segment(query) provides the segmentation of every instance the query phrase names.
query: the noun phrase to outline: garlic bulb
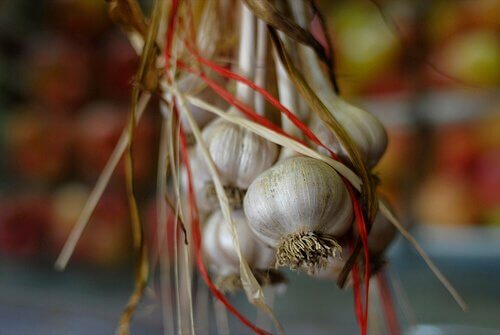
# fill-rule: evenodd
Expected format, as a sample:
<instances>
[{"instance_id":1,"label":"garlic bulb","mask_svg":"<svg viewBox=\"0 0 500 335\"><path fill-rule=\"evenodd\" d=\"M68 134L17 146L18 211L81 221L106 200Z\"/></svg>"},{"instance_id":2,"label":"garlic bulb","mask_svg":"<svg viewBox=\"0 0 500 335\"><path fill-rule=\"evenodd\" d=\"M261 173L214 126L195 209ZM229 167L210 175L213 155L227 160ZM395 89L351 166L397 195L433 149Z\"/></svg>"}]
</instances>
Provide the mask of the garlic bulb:
<instances>
[{"instance_id":1,"label":"garlic bulb","mask_svg":"<svg viewBox=\"0 0 500 335\"><path fill-rule=\"evenodd\" d=\"M340 177L335 170L325 163L318 160L306 157L292 157L281 162L258 176L250 186L244 198L244 210L252 230L261 241L277 249L277 266L288 266L294 269L303 268L310 272L314 272L316 268L323 268L327 263L328 258L336 255L342 249L335 239L341 236L349 229L352 219L352 207L347 190Z\"/></svg>"},{"instance_id":2,"label":"garlic bulb","mask_svg":"<svg viewBox=\"0 0 500 335\"><path fill-rule=\"evenodd\" d=\"M239 126L223 120L219 119L209 124L203 131L203 137L213 160L217 167L221 178L225 186L233 186L242 189L247 189L251 182L261 173L272 166L278 155L278 148L275 144L268 141Z\"/></svg>"},{"instance_id":3,"label":"garlic bulb","mask_svg":"<svg viewBox=\"0 0 500 335\"><path fill-rule=\"evenodd\" d=\"M323 101L338 121L346 131L356 145L363 159L368 166L372 167L376 165L384 153L387 147L387 134L384 127L374 115L347 103L338 97L333 97L327 101ZM347 153L334 133L317 117L313 117L311 121L310 128L316 135L323 144L343 158L348 159ZM328 154L328 152L322 147L318 146L318 151Z\"/></svg>"},{"instance_id":4,"label":"garlic bulb","mask_svg":"<svg viewBox=\"0 0 500 335\"><path fill-rule=\"evenodd\" d=\"M210 213L219 206L219 202L213 181L206 164L201 157L198 156L195 149L190 149L188 154L189 156L192 176L193 187L196 199L198 209L201 215L205 215ZM234 187L224 186L225 192L231 207L236 209L241 207L244 194L244 191ZM188 195L188 180L187 171L183 165L181 172L181 187L183 194Z\"/></svg>"},{"instance_id":5,"label":"garlic bulb","mask_svg":"<svg viewBox=\"0 0 500 335\"><path fill-rule=\"evenodd\" d=\"M216 211L207 219L203 234L203 250L210 265L210 269L220 277L228 276L234 274L239 274L239 260L229 225L225 220L221 211ZM242 210L237 210L232 212L231 216L236 228L243 257L252 269L266 270L271 266L274 259L274 251L257 240L252 232L249 228L246 218Z\"/></svg>"},{"instance_id":6,"label":"garlic bulb","mask_svg":"<svg viewBox=\"0 0 500 335\"><path fill-rule=\"evenodd\" d=\"M355 143L363 159L369 167L375 166L387 148L387 134L381 122L373 115L346 102L337 95L322 68L314 51L310 48L304 45L299 45L299 56L304 67L306 79L318 97L345 130ZM316 117L311 120L311 129L326 146L339 155L347 159L349 158L345 150L340 143L338 139L323 122ZM289 0L293 15L300 26L307 29L309 20L302 1Z\"/></svg>"}]
</instances>

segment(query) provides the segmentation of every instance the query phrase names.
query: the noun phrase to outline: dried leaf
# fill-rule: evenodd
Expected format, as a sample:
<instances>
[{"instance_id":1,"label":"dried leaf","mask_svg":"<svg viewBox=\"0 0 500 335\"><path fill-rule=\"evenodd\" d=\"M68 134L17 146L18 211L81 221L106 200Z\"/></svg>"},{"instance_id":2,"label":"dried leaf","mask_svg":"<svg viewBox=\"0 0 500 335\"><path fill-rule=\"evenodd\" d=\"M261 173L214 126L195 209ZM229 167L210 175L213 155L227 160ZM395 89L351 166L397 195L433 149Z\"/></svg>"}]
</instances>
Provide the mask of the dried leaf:
<instances>
[{"instance_id":1,"label":"dried leaf","mask_svg":"<svg viewBox=\"0 0 500 335\"><path fill-rule=\"evenodd\" d=\"M264 21L270 26L285 33L289 37L301 43L311 47L322 61L326 64L330 63L326 52L324 48L314 37L310 32L302 28L298 25L286 15L276 8L272 2L268 0L243 0L253 12L255 16ZM295 0L299 2L303 0Z\"/></svg>"},{"instance_id":2,"label":"dried leaf","mask_svg":"<svg viewBox=\"0 0 500 335\"><path fill-rule=\"evenodd\" d=\"M126 184L132 227L133 239L137 257L135 267L135 277L134 290L130 297L126 307L122 313L119 323L118 331L120 335L126 335L130 334L130 323L137 306L143 295L148 280L149 272L149 267L147 251L144 239L144 229L139 214L137 203L134 192L133 173L133 157L132 152L137 104L141 89L140 87L144 86L148 89L156 89L156 82L152 82L151 76L157 76L157 70L155 66L158 53L158 49L155 44L158 34L160 23L165 10L166 1L157 0L154 4L152 12L152 21L148 31L146 41L144 45L140 59L140 65L137 71L136 80L142 85L134 85L131 97L131 104L128 125L129 139L125 162Z\"/></svg>"},{"instance_id":3,"label":"dried leaf","mask_svg":"<svg viewBox=\"0 0 500 335\"><path fill-rule=\"evenodd\" d=\"M136 31L143 36L146 36L147 26L146 21L141 9L139 5L136 0L108 0L109 6L108 10L110 16L112 20L126 31L128 32L132 30Z\"/></svg>"}]
</instances>

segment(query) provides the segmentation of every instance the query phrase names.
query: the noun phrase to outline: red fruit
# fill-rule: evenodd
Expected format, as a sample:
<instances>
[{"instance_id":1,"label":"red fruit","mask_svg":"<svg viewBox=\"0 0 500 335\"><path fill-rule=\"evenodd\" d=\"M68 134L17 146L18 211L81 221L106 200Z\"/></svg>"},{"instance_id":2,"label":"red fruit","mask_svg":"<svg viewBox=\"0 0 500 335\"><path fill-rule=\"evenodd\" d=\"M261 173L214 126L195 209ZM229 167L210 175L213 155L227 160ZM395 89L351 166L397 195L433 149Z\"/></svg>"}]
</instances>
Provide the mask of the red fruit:
<instances>
[{"instance_id":1,"label":"red fruit","mask_svg":"<svg viewBox=\"0 0 500 335\"><path fill-rule=\"evenodd\" d=\"M133 77L136 71L138 63L138 58L127 39L121 34L112 34L105 39L101 50L99 50L99 57L100 61L98 65L99 70L96 74L97 78L98 88L102 95L111 98L124 98L128 97L131 91Z\"/></svg>"},{"instance_id":2,"label":"red fruit","mask_svg":"<svg viewBox=\"0 0 500 335\"><path fill-rule=\"evenodd\" d=\"M121 192L108 191L103 195L75 249L72 260L91 264L105 266L122 264L128 257L130 249L130 239L129 234L131 230L128 218L128 212L127 201ZM52 210L54 219L50 231L51 249L55 256L60 252L78 218L89 195L89 188L80 184L66 184L59 188L52 196Z\"/></svg>"},{"instance_id":3,"label":"red fruit","mask_svg":"<svg viewBox=\"0 0 500 335\"><path fill-rule=\"evenodd\" d=\"M7 148L8 165L21 177L34 181L43 182L51 182L59 180L66 174L69 160L72 143L70 124L69 120L63 117L58 117L42 114L42 110L40 106L24 107L18 112L14 113L8 120L5 132Z\"/></svg>"},{"instance_id":4,"label":"red fruit","mask_svg":"<svg viewBox=\"0 0 500 335\"><path fill-rule=\"evenodd\" d=\"M442 126L437 133L435 147L435 156L437 168L441 172L451 173L466 177L470 172L476 158L478 149L472 129L470 126L463 124L457 125Z\"/></svg>"},{"instance_id":5,"label":"red fruit","mask_svg":"<svg viewBox=\"0 0 500 335\"><path fill-rule=\"evenodd\" d=\"M28 94L33 98L51 107L45 111L46 114L55 111L65 111L70 112L74 110L74 106L79 104L85 100L89 88L90 78L90 65L89 50L81 44L77 44L63 36L51 35L50 37L44 36L33 41L30 45L25 62L27 89Z\"/></svg>"},{"instance_id":6,"label":"red fruit","mask_svg":"<svg viewBox=\"0 0 500 335\"><path fill-rule=\"evenodd\" d=\"M83 110L76 132L77 143L76 154L76 159L78 163L77 169L84 177L90 181L94 181L99 175L103 169L120 137L123 130L126 125L129 111L127 107L104 102L90 104ZM154 158L157 154L157 150L154 144L154 130L151 119L145 114L134 134L134 175L138 181L144 181L149 176ZM117 167L115 175L123 182L124 171L122 163Z\"/></svg>"},{"instance_id":7,"label":"red fruit","mask_svg":"<svg viewBox=\"0 0 500 335\"><path fill-rule=\"evenodd\" d=\"M45 199L39 196L25 194L6 197L0 200L0 253L13 257L25 259L38 259L43 251L43 240L47 229L50 224L51 220L50 212Z\"/></svg>"},{"instance_id":8,"label":"red fruit","mask_svg":"<svg viewBox=\"0 0 500 335\"><path fill-rule=\"evenodd\" d=\"M432 176L423 183L416 196L414 206L417 217L421 223L426 224L449 225L464 225L477 224L479 221L480 208L472 193L471 184L465 179L457 176L440 174Z\"/></svg>"},{"instance_id":9,"label":"red fruit","mask_svg":"<svg viewBox=\"0 0 500 335\"><path fill-rule=\"evenodd\" d=\"M102 197L92 217L87 230L81 240L82 259L86 262L93 264L102 266L117 265L124 263L129 257L132 249L130 241L130 234L131 230L128 207L126 199L123 192L115 193L110 192Z\"/></svg>"},{"instance_id":10,"label":"red fruit","mask_svg":"<svg viewBox=\"0 0 500 335\"><path fill-rule=\"evenodd\" d=\"M496 206L500 206L500 149L497 150L483 153L478 158L474 167L473 174L474 192L476 197L481 203L481 205L487 208L491 208Z\"/></svg>"},{"instance_id":11,"label":"red fruit","mask_svg":"<svg viewBox=\"0 0 500 335\"><path fill-rule=\"evenodd\" d=\"M106 1L96 0L53 0L48 3L47 17L49 18L48 23L68 33L77 38L90 38L98 35L104 32L106 28L110 25L110 21L107 16L107 6Z\"/></svg>"}]
</instances>

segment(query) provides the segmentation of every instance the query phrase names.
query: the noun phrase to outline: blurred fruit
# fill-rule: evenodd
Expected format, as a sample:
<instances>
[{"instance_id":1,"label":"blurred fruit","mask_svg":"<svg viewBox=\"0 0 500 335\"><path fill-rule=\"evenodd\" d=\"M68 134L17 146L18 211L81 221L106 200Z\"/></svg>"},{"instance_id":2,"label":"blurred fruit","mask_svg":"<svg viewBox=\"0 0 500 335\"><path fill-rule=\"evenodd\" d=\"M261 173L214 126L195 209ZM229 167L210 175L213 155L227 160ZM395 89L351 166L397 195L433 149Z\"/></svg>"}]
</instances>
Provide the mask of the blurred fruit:
<instances>
[{"instance_id":1,"label":"blurred fruit","mask_svg":"<svg viewBox=\"0 0 500 335\"><path fill-rule=\"evenodd\" d=\"M50 113L56 111L65 111L69 112L74 111L74 107L83 102L89 92L90 74L90 65L89 50L82 44L78 44L71 40L59 35L42 35L30 42L23 68L27 85L27 92L30 98L37 100L51 107L47 109L46 113ZM53 108L62 106L66 108Z\"/></svg>"},{"instance_id":2,"label":"blurred fruit","mask_svg":"<svg viewBox=\"0 0 500 335\"><path fill-rule=\"evenodd\" d=\"M493 150L500 147L500 104L494 107L492 111L488 114L480 119L474 125L474 129L473 129L477 144L480 150Z\"/></svg>"},{"instance_id":3,"label":"blurred fruit","mask_svg":"<svg viewBox=\"0 0 500 335\"><path fill-rule=\"evenodd\" d=\"M414 207L415 212L420 222L426 224L451 225L469 225L479 223L480 208L471 190L471 186L465 179L451 175L438 174L430 177L423 183L415 198Z\"/></svg>"},{"instance_id":4,"label":"blurred fruit","mask_svg":"<svg viewBox=\"0 0 500 335\"><path fill-rule=\"evenodd\" d=\"M65 176L67 171L72 143L71 132L71 123L65 117L58 117L43 114L44 109L40 106L24 106L17 109L6 122L5 132L8 162L10 167L21 177L33 181L47 183L59 180Z\"/></svg>"},{"instance_id":5,"label":"blurred fruit","mask_svg":"<svg viewBox=\"0 0 500 335\"><path fill-rule=\"evenodd\" d=\"M478 29L486 29L497 30L500 26L500 22L497 15L500 11L500 2L496 0L466 1L446 1L434 1L427 16L425 26L427 38L431 44L438 48L451 37L469 30Z\"/></svg>"},{"instance_id":6,"label":"blurred fruit","mask_svg":"<svg viewBox=\"0 0 500 335\"><path fill-rule=\"evenodd\" d=\"M375 172L379 175L383 182L383 184L388 184L397 185L402 183L406 179L408 175L406 172L414 163L412 160L414 143L415 139L411 129L409 127L399 126L392 126L387 129L389 141L388 142L388 147L381 160L375 168Z\"/></svg>"},{"instance_id":7,"label":"blurred fruit","mask_svg":"<svg viewBox=\"0 0 500 335\"><path fill-rule=\"evenodd\" d=\"M483 216L484 222L485 224L493 226L500 227L500 205L496 206L498 207L489 210L485 212Z\"/></svg>"},{"instance_id":8,"label":"blurred fruit","mask_svg":"<svg viewBox=\"0 0 500 335\"><path fill-rule=\"evenodd\" d=\"M49 233L49 240L50 248L54 254L58 254L61 250L63 245L68 237L70 232L75 224L90 193L90 189L84 185L79 183L71 183L69 184L65 184L59 187L52 193L51 200L51 208L53 219L53 223L50 228ZM78 260L81 258L81 247L78 245L75 250L73 259Z\"/></svg>"},{"instance_id":9,"label":"blurred fruit","mask_svg":"<svg viewBox=\"0 0 500 335\"><path fill-rule=\"evenodd\" d=\"M115 146L126 124L128 116L128 108L123 105L116 105L106 102L96 102L86 106L81 113L76 131L76 159L78 163L77 169L84 178L90 181L94 181L98 177L112 153ZM138 182L144 182L149 176L154 158L157 154L157 150L154 146L154 129L151 118L147 115L144 115L134 133L134 142L133 147L134 153L134 175ZM117 167L116 174L121 182L123 181L124 171L122 164Z\"/></svg>"},{"instance_id":10,"label":"blurred fruit","mask_svg":"<svg viewBox=\"0 0 500 335\"><path fill-rule=\"evenodd\" d=\"M474 185L474 194L483 207L488 208L500 205L500 146L497 149L483 153L478 156L473 172L472 178Z\"/></svg>"},{"instance_id":11,"label":"blurred fruit","mask_svg":"<svg viewBox=\"0 0 500 335\"><path fill-rule=\"evenodd\" d=\"M21 195L13 195L5 196L0 199L0 253L12 257L26 259L36 260L40 258L44 251L44 238L47 227L50 225L51 219L50 211L47 205L48 203L45 197L31 194L23 194Z\"/></svg>"},{"instance_id":12,"label":"blurred fruit","mask_svg":"<svg viewBox=\"0 0 500 335\"><path fill-rule=\"evenodd\" d=\"M399 54L399 43L379 14L375 8L369 5L364 5L359 3L340 6L333 13L333 25L335 40L335 44L338 60L338 73L340 78L345 77L345 81L353 81L357 86L362 88L369 83L373 83L377 79L382 82L385 79L383 74L390 69L397 67L397 58Z\"/></svg>"},{"instance_id":13,"label":"blurred fruit","mask_svg":"<svg viewBox=\"0 0 500 335\"><path fill-rule=\"evenodd\" d=\"M135 52L126 38L123 34L110 34L104 40L101 48L98 52L99 61L98 65L98 70L96 74L98 87L100 94L109 98L123 98L127 99L131 91L133 77L137 68L138 58Z\"/></svg>"},{"instance_id":14,"label":"blurred fruit","mask_svg":"<svg viewBox=\"0 0 500 335\"><path fill-rule=\"evenodd\" d=\"M426 37L430 44L438 46L445 40L454 34L459 29L462 18L460 13L460 9L456 2L446 1L436 1L434 5L430 9L429 13L425 20Z\"/></svg>"},{"instance_id":15,"label":"blurred fruit","mask_svg":"<svg viewBox=\"0 0 500 335\"><path fill-rule=\"evenodd\" d=\"M469 174L476 158L478 150L477 144L471 126L468 124L453 124L451 125L441 126L436 133L435 146L436 169L443 173L452 173L460 176L465 177Z\"/></svg>"},{"instance_id":16,"label":"blurred fruit","mask_svg":"<svg viewBox=\"0 0 500 335\"><path fill-rule=\"evenodd\" d=\"M128 219L128 209L126 200L122 192L109 191L104 194L96 208L75 250L73 259L93 265L106 266L118 265L124 262L129 256L129 235L130 227ZM78 183L61 185L53 194L51 207L54 219L50 229L51 250L55 254L59 253L77 220L90 193L86 186Z\"/></svg>"},{"instance_id":17,"label":"blurred fruit","mask_svg":"<svg viewBox=\"0 0 500 335\"><path fill-rule=\"evenodd\" d=\"M73 37L86 39L94 37L104 32L111 23L107 16L107 6L106 1L98 0L53 0L48 2L46 17L49 19L48 23L59 29L72 34Z\"/></svg>"},{"instance_id":18,"label":"blurred fruit","mask_svg":"<svg viewBox=\"0 0 500 335\"><path fill-rule=\"evenodd\" d=\"M435 57L435 63L437 67L450 76L469 84L484 86L494 86L500 84L500 37L496 32L487 30L478 30L474 31L468 31L456 36L445 45L440 45Z\"/></svg>"}]
</instances>

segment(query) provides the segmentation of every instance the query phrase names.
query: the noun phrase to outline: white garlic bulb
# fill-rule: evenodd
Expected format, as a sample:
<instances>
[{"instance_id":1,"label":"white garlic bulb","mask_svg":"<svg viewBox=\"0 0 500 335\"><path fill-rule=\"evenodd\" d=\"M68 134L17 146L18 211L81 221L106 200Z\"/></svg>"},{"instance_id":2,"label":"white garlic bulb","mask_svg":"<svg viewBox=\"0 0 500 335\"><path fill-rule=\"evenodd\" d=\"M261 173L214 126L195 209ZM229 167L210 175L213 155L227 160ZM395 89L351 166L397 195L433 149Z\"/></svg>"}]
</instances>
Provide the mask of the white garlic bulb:
<instances>
[{"instance_id":1,"label":"white garlic bulb","mask_svg":"<svg viewBox=\"0 0 500 335\"><path fill-rule=\"evenodd\" d=\"M370 167L374 167L385 151L387 146L387 135L383 126L379 120L373 115L363 110L348 103L339 97L335 92L330 81L319 63L318 57L312 49L304 45L299 45L299 57L304 67L304 73L307 81L318 97L345 130L355 143L366 164ZM316 117L311 120L311 129L326 146L339 155L347 159L347 154L345 150L339 142L335 134L332 134L330 130L322 121ZM288 2L292 10L292 14L299 25L307 30L311 18L302 1L289 0Z\"/></svg>"},{"instance_id":2,"label":"white garlic bulb","mask_svg":"<svg viewBox=\"0 0 500 335\"><path fill-rule=\"evenodd\" d=\"M251 182L261 173L273 165L278 155L278 149L277 145L264 139L241 127L221 119L217 119L208 125L203 131L203 138L207 145L208 149L221 177L222 181L225 186L233 186L242 189L247 189Z\"/></svg>"},{"instance_id":3,"label":"white garlic bulb","mask_svg":"<svg viewBox=\"0 0 500 335\"><path fill-rule=\"evenodd\" d=\"M216 211L207 219L203 234L203 250L210 265L210 268L217 276L222 277L234 274L239 274L239 267L240 263L229 225L224 218L221 211ZM265 270L272 266L274 258L274 251L257 240L252 232L249 228L246 218L242 210L237 210L232 212L231 216L238 235L241 251L244 258L252 269Z\"/></svg>"},{"instance_id":4,"label":"white garlic bulb","mask_svg":"<svg viewBox=\"0 0 500 335\"><path fill-rule=\"evenodd\" d=\"M244 199L244 210L252 230L261 241L277 249L277 266L288 266L294 269L303 268L311 272L326 265L328 258L336 255L341 248L336 239L344 234L350 227L353 215L351 202L346 188L340 177L334 169L325 163L318 160L306 157L292 157L281 162L258 176L249 187Z\"/></svg>"},{"instance_id":5,"label":"white garlic bulb","mask_svg":"<svg viewBox=\"0 0 500 335\"><path fill-rule=\"evenodd\" d=\"M327 101L323 101L333 115L346 131L356 145L363 159L368 166L372 167L376 165L384 153L387 147L387 134L381 122L372 114L349 104L336 96ZM340 143L335 134L316 116L311 119L310 129L315 133L319 140L331 150L343 158L348 159L348 155L345 149ZM329 154L323 147L318 146L318 151Z\"/></svg>"}]
</instances>

